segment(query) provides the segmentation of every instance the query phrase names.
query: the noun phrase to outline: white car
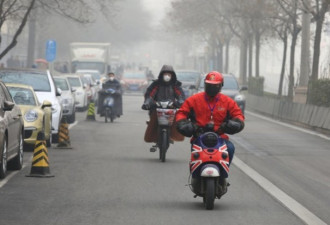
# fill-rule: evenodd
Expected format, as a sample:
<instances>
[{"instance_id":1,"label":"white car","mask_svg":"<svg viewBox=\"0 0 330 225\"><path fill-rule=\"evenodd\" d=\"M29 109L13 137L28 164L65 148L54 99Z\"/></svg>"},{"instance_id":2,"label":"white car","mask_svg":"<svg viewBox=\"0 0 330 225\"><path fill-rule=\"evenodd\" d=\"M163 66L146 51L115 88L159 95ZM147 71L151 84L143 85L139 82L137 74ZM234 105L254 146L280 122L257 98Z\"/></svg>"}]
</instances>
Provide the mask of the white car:
<instances>
[{"instance_id":1,"label":"white car","mask_svg":"<svg viewBox=\"0 0 330 225\"><path fill-rule=\"evenodd\" d=\"M15 83L24 84L32 86L37 96L40 103L44 102L46 99L52 103L52 142L57 144L58 140L58 135L60 124L62 117L62 106L59 101L57 97L60 96L60 92L57 89L52 76L48 70L40 70L34 69L21 68L17 69L0 69L0 80L6 83Z\"/></svg>"},{"instance_id":2,"label":"white car","mask_svg":"<svg viewBox=\"0 0 330 225\"><path fill-rule=\"evenodd\" d=\"M91 74L83 74L84 77L86 82L87 82L86 84L90 87L91 93L91 100L95 103L97 103L98 97L98 92L100 89L99 83L97 83L97 82Z\"/></svg>"},{"instance_id":3,"label":"white car","mask_svg":"<svg viewBox=\"0 0 330 225\"><path fill-rule=\"evenodd\" d=\"M82 75L76 74L66 74L65 77L67 77L68 80L71 86L71 87L75 89L75 105L76 109L83 110L87 109L88 104L88 100L86 90L86 86L84 86L84 84L82 80Z\"/></svg>"},{"instance_id":4,"label":"white car","mask_svg":"<svg viewBox=\"0 0 330 225\"><path fill-rule=\"evenodd\" d=\"M64 76L54 76L54 80L57 87L61 89L61 98L60 96L62 106L63 114L67 119L67 122L70 123L74 123L75 119L75 111L76 113L75 106L75 89L72 89L70 84L69 83L68 79Z\"/></svg>"}]
</instances>

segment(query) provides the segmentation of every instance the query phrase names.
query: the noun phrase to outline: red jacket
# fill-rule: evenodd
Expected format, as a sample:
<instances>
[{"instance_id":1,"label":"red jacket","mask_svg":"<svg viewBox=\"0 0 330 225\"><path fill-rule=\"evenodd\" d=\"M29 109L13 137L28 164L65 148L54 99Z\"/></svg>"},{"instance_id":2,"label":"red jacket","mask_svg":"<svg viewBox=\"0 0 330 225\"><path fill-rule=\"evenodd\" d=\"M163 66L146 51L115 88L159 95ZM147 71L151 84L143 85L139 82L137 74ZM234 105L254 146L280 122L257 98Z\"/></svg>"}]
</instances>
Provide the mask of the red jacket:
<instances>
[{"instance_id":1,"label":"red jacket","mask_svg":"<svg viewBox=\"0 0 330 225\"><path fill-rule=\"evenodd\" d=\"M244 122L245 118L241 110L235 101L229 97L220 93L216 96L212 98L208 97L205 92L200 92L186 99L182 106L178 111L176 115L176 121L188 118L189 114L193 111L195 115L196 123L199 126L203 127L211 121L211 112L213 108L214 131L217 131L222 123L223 123L228 115L230 119L236 118ZM221 132L220 135L224 138L228 139L228 136Z\"/></svg>"}]
</instances>

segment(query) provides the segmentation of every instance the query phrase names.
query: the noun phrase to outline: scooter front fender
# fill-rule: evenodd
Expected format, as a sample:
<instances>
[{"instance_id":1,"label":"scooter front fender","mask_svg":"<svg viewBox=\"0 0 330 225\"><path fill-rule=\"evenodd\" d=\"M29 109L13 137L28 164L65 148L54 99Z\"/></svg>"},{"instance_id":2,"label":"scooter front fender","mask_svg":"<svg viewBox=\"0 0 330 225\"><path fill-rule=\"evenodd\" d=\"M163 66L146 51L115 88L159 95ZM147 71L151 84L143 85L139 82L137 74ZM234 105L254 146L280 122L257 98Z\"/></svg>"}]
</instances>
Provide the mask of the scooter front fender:
<instances>
[{"instance_id":1,"label":"scooter front fender","mask_svg":"<svg viewBox=\"0 0 330 225\"><path fill-rule=\"evenodd\" d=\"M220 177L220 173L219 168L214 165L210 164L206 164L208 165L204 165L201 169L201 177Z\"/></svg>"}]
</instances>

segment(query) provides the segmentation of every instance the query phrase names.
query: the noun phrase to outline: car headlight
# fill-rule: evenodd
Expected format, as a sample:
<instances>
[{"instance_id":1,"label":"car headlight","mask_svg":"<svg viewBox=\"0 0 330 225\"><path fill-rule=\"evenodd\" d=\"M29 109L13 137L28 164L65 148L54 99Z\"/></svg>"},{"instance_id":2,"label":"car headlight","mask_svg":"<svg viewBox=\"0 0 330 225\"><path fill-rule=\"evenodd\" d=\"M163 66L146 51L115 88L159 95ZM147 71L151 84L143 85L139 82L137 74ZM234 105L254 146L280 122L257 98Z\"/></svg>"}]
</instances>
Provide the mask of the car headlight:
<instances>
[{"instance_id":1,"label":"car headlight","mask_svg":"<svg viewBox=\"0 0 330 225\"><path fill-rule=\"evenodd\" d=\"M240 94L239 94L235 96L235 101L244 101L245 100L245 96Z\"/></svg>"},{"instance_id":2,"label":"car headlight","mask_svg":"<svg viewBox=\"0 0 330 225\"><path fill-rule=\"evenodd\" d=\"M33 121L37 120L38 116L38 112L34 110L30 110L26 112L24 116L25 120L28 122L35 122Z\"/></svg>"}]
</instances>

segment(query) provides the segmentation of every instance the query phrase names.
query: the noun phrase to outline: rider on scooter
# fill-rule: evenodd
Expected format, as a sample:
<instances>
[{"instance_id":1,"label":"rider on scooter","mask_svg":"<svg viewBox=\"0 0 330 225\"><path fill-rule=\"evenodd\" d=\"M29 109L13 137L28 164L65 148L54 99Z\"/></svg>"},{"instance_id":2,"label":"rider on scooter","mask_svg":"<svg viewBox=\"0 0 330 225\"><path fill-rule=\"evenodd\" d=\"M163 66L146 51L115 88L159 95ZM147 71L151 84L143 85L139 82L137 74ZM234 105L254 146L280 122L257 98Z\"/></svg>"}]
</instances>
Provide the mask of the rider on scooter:
<instances>
[{"instance_id":1,"label":"rider on scooter","mask_svg":"<svg viewBox=\"0 0 330 225\"><path fill-rule=\"evenodd\" d=\"M157 143L157 117L155 109L152 107L155 101L166 101L171 100L174 104L175 107L179 108L185 100L185 96L183 91L181 87L181 82L177 80L176 74L172 66L168 65L163 65L159 74L158 79L152 82L147 89L143 99L145 99L141 109L145 110L149 110L149 115L150 119L146 130L144 138L145 142L152 142ZM181 141L185 138L179 133L178 133L175 127L175 123L173 123L171 131L171 137L172 141ZM154 147L149 150L153 152Z\"/></svg>"},{"instance_id":2,"label":"rider on scooter","mask_svg":"<svg viewBox=\"0 0 330 225\"><path fill-rule=\"evenodd\" d=\"M113 72L109 72L108 75L108 79L104 82L102 84L102 90L99 91L98 104L98 108L97 113L102 115L104 110L103 103L104 100L106 95L105 94L105 90L110 88L115 90L116 91L116 95L114 96L115 104L114 102L115 108L114 106L115 114L119 118L122 114L123 116L122 97L122 88L120 83L116 78L115 80L115 75Z\"/></svg>"},{"instance_id":3,"label":"rider on scooter","mask_svg":"<svg viewBox=\"0 0 330 225\"><path fill-rule=\"evenodd\" d=\"M204 91L187 98L176 114L177 130L186 137L196 136L206 128L204 127L210 127L223 138L224 138L227 145L227 150L229 154L229 164L232 160L234 155L235 147L229 140L229 137L225 134L234 134L240 132L244 127L244 116L241 110L235 101L229 97L220 93L224 80L222 74L216 71L209 72L203 81L205 82ZM193 143L194 138L190 141Z\"/></svg>"}]
</instances>

